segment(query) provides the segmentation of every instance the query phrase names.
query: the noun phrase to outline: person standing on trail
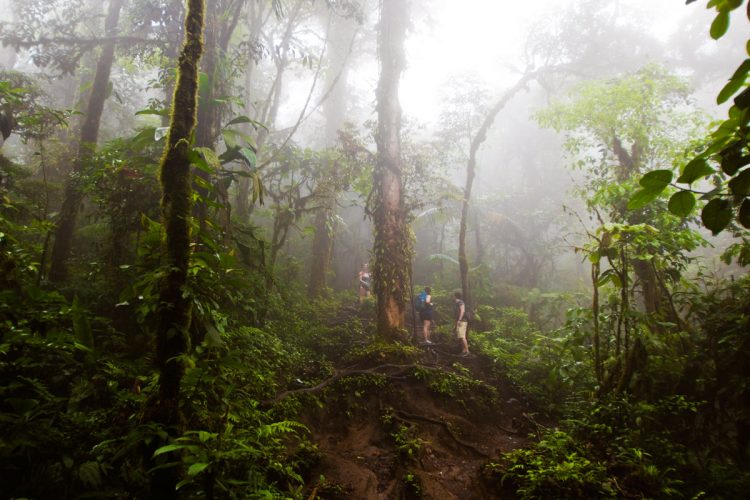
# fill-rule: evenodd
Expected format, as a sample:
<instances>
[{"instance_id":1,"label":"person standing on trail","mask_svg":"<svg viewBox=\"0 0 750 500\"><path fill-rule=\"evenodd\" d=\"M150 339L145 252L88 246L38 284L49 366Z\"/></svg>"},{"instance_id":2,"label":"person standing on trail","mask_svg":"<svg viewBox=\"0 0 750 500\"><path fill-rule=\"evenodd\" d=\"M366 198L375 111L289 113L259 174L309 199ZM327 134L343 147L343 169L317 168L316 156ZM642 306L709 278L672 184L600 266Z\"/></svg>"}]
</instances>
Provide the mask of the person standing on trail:
<instances>
[{"instance_id":1,"label":"person standing on trail","mask_svg":"<svg viewBox=\"0 0 750 500\"><path fill-rule=\"evenodd\" d=\"M469 355L467 338L468 322L466 306L462 298L461 292L454 292L454 313L456 322L455 329L457 339L459 339L462 347L462 351L460 356L465 357Z\"/></svg>"},{"instance_id":2,"label":"person standing on trail","mask_svg":"<svg viewBox=\"0 0 750 500\"><path fill-rule=\"evenodd\" d=\"M423 336L425 344L432 344L430 337L430 329L434 319L434 311L431 299L431 288L426 286L417 298L417 309L419 312L420 318L423 324Z\"/></svg>"},{"instance_id":3,"label":"person standing on trail","mask_svg":"<svg viewBox=\"0 0 750 500\"><path fill-rule=\"evenodd\" d=\"M371 279L367 263L363 263L360 271L358 276L359 280L359 303L362 304L366 298L370 296L371 283Z\"/></svg>"}]
</instances>

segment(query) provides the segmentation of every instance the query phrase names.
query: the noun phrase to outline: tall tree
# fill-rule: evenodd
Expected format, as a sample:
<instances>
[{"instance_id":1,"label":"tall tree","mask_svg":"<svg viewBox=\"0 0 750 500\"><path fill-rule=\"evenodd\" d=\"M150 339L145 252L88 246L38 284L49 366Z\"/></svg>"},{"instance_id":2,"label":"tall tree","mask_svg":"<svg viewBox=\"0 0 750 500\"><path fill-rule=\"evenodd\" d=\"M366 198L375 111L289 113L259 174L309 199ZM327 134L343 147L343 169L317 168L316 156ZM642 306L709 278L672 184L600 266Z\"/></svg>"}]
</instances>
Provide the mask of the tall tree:
<instances>
[{"instance_id":1,"label":"tall tree","mask_svg":"<svg viewBox=\"0 0 750 500\"><path fill-rule=\"evenodd\" d=\"M323 105L325 117L325 131L324 138L326 147L333 147L337 140L339 131L344 122L348 95L346 82L349 69L349 57L357 25L354 20L347 17L342 17L334 19L331 39L331 47L328 53L328 62L327 83L330 89L330 95ZM335 232L336 199L339 192L337 186L339 177L335 172L328 178L329 182L320 183L321 202L314 218L315 231L312 246L312 254L308 294L311 298L318 296L326 289L328 272L332 257Z\"/></svg>"},{"instance_id":2,"label":"tall tree","mask_svg":"<svg viewBox=\"0 0 750 500\"><path fill-rule=\"evenodd\" d=\"M468 224L468 218L471 194L476 173L477 154L498 114L515 94L526 87L527 83L537 74L529 71L522 75L514 86L507 90L488 112L476 134L471 140L469 155L466 172L466 180L463 195L461 217L459 231L459 249L458 253L460 274L463 296L468 306L471 307L471 299L469 277L469 266L466 248L466 236Z\"/></svg>"},{"instance_id":3,"label":"tall tree","mask_svg":"<svg viewBox=\"0 0 750 500\"><path fill-rule=\"evenodd\" d=\"M377 151L376 167L373 174L374 206L372 212L375 231L374 244L374 289L377 299L377 322L380 335L391 340L402 339L405 316L405 308L409 295L409 269L411 253L411 245L406 219L401 162L401 110L398 92L399 83L405 64L404 44L407 20L407 0L383 0L381 7L378 46L380 65L380 75L377 90L377 103L378 123L376 135Z\"/></svg>"},{"instance_id":4,"label":"tall tree","mask_svg":"<svg viewBox=\"0 0 750 500\"><path fill-rule=\"evenodd\" d=\"M599 338L599 317L594 325L595 369L599 378L604 377L603 390L627 390L634 374L643 368L646 352L641 340L643 330L641 321L646 320L650 332L665 331L670 323L681 324L670 290L679 280L690 259L687 254L703 241L679 219L658 209L644 207L628 211L628 199L635 189L635 180L641 173L680 159L683 152L689 150L692 137L700 130L702 116L691 109L687 102L688 88L684 81L657 66L650 65L633 74L614 79L588 82L579 86L571 102L555 104L537 116L542 124L567 133L566 147L577 161L575 165L585 169L588 175L580 191L593 215L599 220L600 227L588 247L592 264L593 304L595 310L601 307L598 288L611 280L619 291L618 311L612 316L618 319L613 327L615 366L605 374L603 370L604 356L595 355L598 349L609 346L610 338ZM650 179L660 178L663 170L648 173ZM609 268L601 272L600 260L606 260ZM645 317L635 313L639 301Z\"/></svg>"},{"instance_id":5,"label":"tall tree","mask_svg":"<svg viewBox=\"0 0 750 500\"><path fill-rule=\"evenodd\" d=\"M166 237L166 278L160 293L159 301L156 360L160 372L158 399L153 402L152 413L153 420L164 426L172 437L180 433L182 425L179 400L180 385L184 373L183 356L189 349L189 330L191 314L191 300L184 292L187 280L190 246L190 221L192 193L189 158L191 137L195 128L199 72L198 67L202 51L202 35L204 15L204 0L188 0L185 21L185 40L179 60L179 66L172 107L170 126L161 163L162 208ZM175 498L177 477L174 468L162 468L155 471L152 480L152 498Z\"/></svg>"},{"instance_id":6,"label":"tall tree","mask_svg":"<svg viewBox=\"0 0 750 500\"><path fill-rule=\"evenodd\" d=\"M206 85L201 86L195 142L197 146L212 148L219 134L222 119L229 107L219 102L229 91L229 82L234 78L230 65L226 63L229 44L241 18L241 12L247 0L216 0L208 4L205 23L205 53L201 67L206 79ZM201 232L205 231L208 216L207 189L202 187L210 183L209 174L200 169L196 169L195 174L202 179L202 183L196 183L195 190L201 194L194 210L200 225ZM222 200L222 213L224 221L223 228L227 230L230 209L225 189L218 185L214 187Z\"/></svg>"},{"instance_id":7,"label":"tall tree","mask_svg":"<svg viewBox=\"0 0 750 500\"><path fill-rule=\"evenodd\" d=\"M66 185L63 203L56 231L51 257L51 265L49 275L50 280L58 282L64 280L67 274L67 267L66 263L70 253L77 215L83 199L83 190L81 184L81 175L91 159L96 146L104 104L107 97L111 70L114 61L115 39L103 43L88 103L85 119L81 128L77 156ZM105 33L107 37L115 37L120 13L124 0L110 0L105 25Z\"/></svg>"}]
</instances>

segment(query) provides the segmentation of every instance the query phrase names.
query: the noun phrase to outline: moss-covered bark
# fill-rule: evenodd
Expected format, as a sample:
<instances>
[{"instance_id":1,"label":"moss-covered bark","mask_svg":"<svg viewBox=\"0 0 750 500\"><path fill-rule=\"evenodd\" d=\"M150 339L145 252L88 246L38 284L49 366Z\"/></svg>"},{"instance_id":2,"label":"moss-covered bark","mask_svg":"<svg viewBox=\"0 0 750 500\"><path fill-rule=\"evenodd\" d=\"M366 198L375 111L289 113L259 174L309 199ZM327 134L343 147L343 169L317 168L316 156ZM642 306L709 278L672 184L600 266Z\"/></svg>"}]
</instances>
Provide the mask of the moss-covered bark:
<instances>
[{"instance_id":1,"label":"moss-covered bark","mask_svg":"<svg viewBox=\"0 0 750 500\"><path fill-rule=\"evenodd\" d=\"M386 338L396 340L404 338L404 314L409 295L408 285L411 248L404 206L400 140L401 112L398 91L399 81L405 65L404 46L407 18L407 0L382 0L379 39L379 55L381 68L377 94L378 128L376 138L378 152L376 167L374 172L375 206L373 221L375 229L374 245L375 263L373 271L374 289L377 299L377 320L379 333Z\"/></svg>"},{"instance_id":2,"label":"moss-covered bark","mask_svg":"<svg viewBox=\"0 0 750 500\"><path fill-rule=\"evenodd\" d=\"M63 281L67 276L67 260L70 254L77 215L83 200L83 192L81 184L81 176L95 149L97 140L114 58L115 42L111 41L104 43L98 62L84 121L81 129L78 152L65 187L64 197L58 221L51 255L50 280L57 282ZM109 38L116 35L120 12L125 0L110 0L105 24L105 33Z\"/></svg>"},{"instance_id":3,"label":"moss-covered bark","mask_svg":"<svg viewBox=\"0 0 750 500\"><path fill-rule=\"evenodd\" d=\"M160 293L159 303L156 359L160 373L158 399L152 402L152 419L166 428L170 434L177 435L181 430L181 418L179 400L180 385L184 372L182 356L188 352L191 303L184 291L187 281L190 245L191 199L192 195L189 154L191 136L195 127L199 71L198 67L203 47L202 36L204 13L204 0L188 0L185 21L185 40L179 60L178 76L174 94L169 131L161 164L162 208L166 239L166 278ZM152 480L152 493L154 498L171 498L175 496L176 473L171 469L160 469L154 473Z\"/></svg>"},{"instance_id":4,"label":"moss-covered bark","mask_svg":"<svg viewBox=\"0 0 750 500\"><path fill-rule=\"evenodd\" d=\"M327 276L332 255L334 236L334 231L331 222L333 214L333 198L331 197L326 205L322 207L317 211L314 224L315 230L315 235L313 240L310 276L308 287L308 297L313 298L321 296L327 285Z\"/></svg>"}]
</instances>

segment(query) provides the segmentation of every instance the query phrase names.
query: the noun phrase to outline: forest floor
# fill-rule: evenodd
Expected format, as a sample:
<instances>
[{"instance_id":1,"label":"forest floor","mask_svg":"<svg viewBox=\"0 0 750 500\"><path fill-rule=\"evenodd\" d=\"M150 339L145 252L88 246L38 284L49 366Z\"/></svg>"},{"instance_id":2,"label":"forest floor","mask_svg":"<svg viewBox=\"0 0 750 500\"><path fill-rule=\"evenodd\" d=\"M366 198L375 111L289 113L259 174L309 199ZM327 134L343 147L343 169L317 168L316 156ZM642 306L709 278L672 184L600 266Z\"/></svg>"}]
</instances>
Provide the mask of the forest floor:
<instances>
[{"instance_id":1,"label":"forest floor","mask_svg":"<svg viewBox=\"0 0 750 500\"><path fill-rule=\"evenodd\" d=\"M318 410L307 414L303 420L312 432L312 439L319 447L321 458L310 476L317 485L311 492L310 498L350 498L374 500L404 498L447 499L472 499L513 497L512 492L505 492L482 471L488 463L499 462L500 454L527 445L529 433L535 429L533 414L511 383L497 374L487 360L472 354L468 359L457 356L458 347L449 340L441 344L421 347L421 358L412 364L374 364L368 367L336 367L340 374L374 374L387 381L381 385L341 384L342 377Z\"/></svg>"}]
</instances>

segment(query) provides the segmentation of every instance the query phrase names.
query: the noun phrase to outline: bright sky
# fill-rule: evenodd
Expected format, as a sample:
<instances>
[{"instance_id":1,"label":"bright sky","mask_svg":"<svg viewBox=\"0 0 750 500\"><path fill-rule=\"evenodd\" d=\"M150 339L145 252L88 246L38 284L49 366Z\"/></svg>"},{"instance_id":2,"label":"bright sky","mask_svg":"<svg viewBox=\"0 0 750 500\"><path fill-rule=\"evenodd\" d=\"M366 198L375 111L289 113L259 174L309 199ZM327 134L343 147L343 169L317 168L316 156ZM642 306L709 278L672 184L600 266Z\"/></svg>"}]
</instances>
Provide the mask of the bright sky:
<instances>
[{"instance_id":1,"label":"bright sky","mask_svg":"<svg viewBox=\"0 0 750 500\"><path fill-rule=\"evenodd\" d=\"M497 82L502 89L505 82L516 79L516 75L509 76L511 65L523 70L522 48L530 25L541 18L563 10L576 0L529 0L525 1L493 0L430 0L428 5L414 10L415 21L407 43L407 71L401 85L402 105L406 114L432 120L437 109L439 87L451 73L474 71L490 82ZM665 38L671 34L680 18L688 14L688 8L704 8L697 5L686 7L683 0L600 0L614 6L619 2L622 10L647 12L645 18L653 21L652 30Z\"/></svg>"}]
</instances>

